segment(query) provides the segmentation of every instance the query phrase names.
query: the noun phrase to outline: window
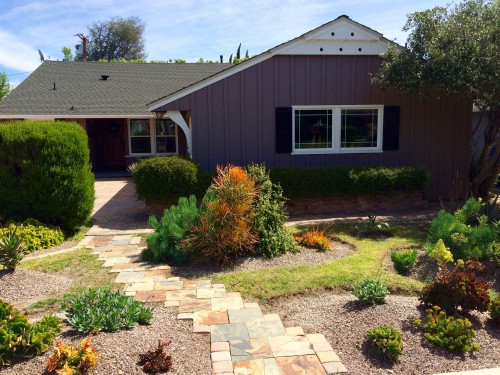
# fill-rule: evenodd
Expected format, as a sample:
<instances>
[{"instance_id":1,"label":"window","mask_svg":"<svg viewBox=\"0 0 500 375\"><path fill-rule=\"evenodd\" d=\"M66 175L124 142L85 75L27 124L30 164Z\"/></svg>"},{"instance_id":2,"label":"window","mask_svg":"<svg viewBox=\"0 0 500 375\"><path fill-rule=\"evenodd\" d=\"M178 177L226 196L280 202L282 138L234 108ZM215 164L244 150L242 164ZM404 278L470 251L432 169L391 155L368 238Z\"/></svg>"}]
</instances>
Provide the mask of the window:
<instances>
[{"instance_id":1,"label":"window","mask_svg":"<svg viewBox=\"0 0 500 375\"><path fill-rule=\"evenodd\" d=\"M300 107L293 107L293 153L300 154L369 152L382 152L383 105L368 105L364 106L350 105L340 106Z\"/></svg>"},{"instance_id":2,"label":"window","mask_svg":"<svg viewBox=\"0 0 500 375\"><path fill-rule=\"evenodd\" d=\"M159 154L173 154L177 153L177 128L175 122L169 119L164 120L156 120L156 152Z\"/></svg>"},{"instance_id":3,"label":"window","mask_svg":"<svg viewBox=\"0 0 500 375\"><path fill-rule=\"evenodd\" d=\"M130 120L130 154L151 154L151 144L150 121L148 120Z\"/></svg>"}]
</instances>

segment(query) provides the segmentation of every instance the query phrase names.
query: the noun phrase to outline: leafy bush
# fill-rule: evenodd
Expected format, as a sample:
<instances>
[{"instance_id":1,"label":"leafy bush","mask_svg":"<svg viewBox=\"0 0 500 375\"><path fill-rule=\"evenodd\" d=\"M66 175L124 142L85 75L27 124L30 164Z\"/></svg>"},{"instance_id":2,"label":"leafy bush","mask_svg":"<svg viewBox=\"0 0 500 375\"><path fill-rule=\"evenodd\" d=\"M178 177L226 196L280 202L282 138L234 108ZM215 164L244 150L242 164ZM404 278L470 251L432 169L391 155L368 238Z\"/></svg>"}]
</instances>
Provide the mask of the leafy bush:
<instances>
[{"instance_id":1,"label":"leafy bush","mask_svg":"<svg viewBox=\"0 0 500 375\"><path fill-rule=\"evenodd\" d=\"M440 268L434 281L423 288L420 298L421 302L429 306L437 305L441 307L445 310L452 313L457 311L460 306L463 313L474 310L481 311L487 311L489 303L489 297L488 290L490 285L477 277L476 272L480 270L481 264L476 261L467 261L463 267L455 266L450 270L446 267Z\"/></svg>"},{"instance_id":2,"label":"leafy bush","mask_svg":"<svg viewBox=\"0 0 500 375\"><path fill-rule=\"evenodd\" d=\"M29 253L54 246L60 244L64 241L64 234L58 227L48 227L33 219L29 219L24 222L25 223L17 224L12 223L2 231L6 232L11 227L17 226L19 235L23 238L23 242L27 253ZM2 230L0 230L0 235Z\"/></svg>"},{"instance_id":3,"label":"leafy bush","mask_svg":"<svg viewBox=\"0 0 500 375\"><path fill-rule=\"evenodd\" d=\"M148 247L142 253L142 259L167 262L172 262L178 265L184 264L188 259L189 253L183 250L181 241L189 234L192 226L196 221L198 217L198 210L196 206L196 197L192 194L188 199L184 197L179 198L178 205L172 206L164 211L163 217L158 221L153 215L149 219L149 224L156 231L147 238Z\"/></svg>"},{"instance_id":4,"label":"leafy bush","mask_svg":"<svg viewBox=\"0 0 500 375\"><path fill-rule=\"evenodd\" d=\"M410 250L402 251L391 251L391 259L397 272L401 274L408 274L416 262L418 257L418 252L414 249Z\"/></svg>"},{"instance_id":5,"label":"leafy bush","mask_svg":"<svg viewBox=\"0 0 500 375\"><path fill-rule=\"evenodd\" d=\"M171 355L165 352L164 349L170 345L171 341L165 342L158 340L158 347L153 350L149 350L144 354L140 354L138 364L143 366L143 371L147 373L162 373L167 372L171 369L172 365L172 359Z\"/></svg>"},{"instance_id":6,"label":"leafy bush","mask_svg":"<svg viewBox=\"0 0 500 375\"><path fill-rule=\"evenodd\" d=\"M376 216L372 215L368 215L367 221L363 222L356 226L357 235L360 237L376 238L381 237L385 237L390 236L390 227L388 223L378 221Z\"/></svg>"},{"instance_id":7,"label":"leafy bush","mask_svg":"<svg viewBox=\"0 0 500 375\"><path fill-rule=\"evenodd\" d=\"M453 256L449 249L445 246L443 240L439 239L433 249L432 249L428 255L432 258L437 261L438 265L442 268L446 267L447 262L448 263L453 262Z\"/></svg>"},{"instance_id":8,"label":"leafy bush","mask_svg":"<svg viewBox=\"0 0 500 375\"><path fill-rule=\"evenodd\" d=\"M177 156L156 156L154 157L142 159L130 167L138 198L147 202L145 203L175 201L183 196L196 195L201 196L211 182L208 179L211 175L202 174L196 164L190 160Z\"/></svg>"},{"instance_id":9,"label":"leafy bush","mask_svg":"<svg viewBox=\"0 0 500 375\"><path fill-rule=\"evenodd\" d=\"M25 316L17 312L12 305L0 300L0 365L8 365L18 360L26 358L30 358L45 352L59 333L61 328L61 320L51 315L46 316L34 324L30 324Z\"/></svg>"},{"instance_id":10,"label":"leafy bush","mask_svg":"<svg viewBox=\"0 0 500 375\"><path fill-rule=\"evenodd\" d=\"M144 307L142 303L137 301L132 297L126 296L118 292L111 291L107 288L100 288L89 290L73 297L63 304L62 308L66 315L69 323L79 331L86 333L90 333L96 331L115 332L124 329L131 329L137 324L148 324L152 318L152 313L151 309Z\"/></svg>"},{"instance_id":11,"label":"leafy bush","mask_svg":"<svg viewBox=\"0 0 500 375\"><path fill-rule=\"evenodd\" d=\"M294 238L297 243L310 248L315 248L322 251L326 251L330 250L332 246L332 241L325 235L324 230L314 229L309 231L303 235L295 235Z\"/></svg>"},{"instance_id":12,"label":"leafy bush","mask_svg":"<svg viewBox=\"0 0 500 375\"><path fill-rule=\"evenodd\" d=\"M80 342L80 347L79 349L72 346L68 346L64 344L63 340L59 340L58 344L54 348L54 354L48 359L47 366L47 370L50 372L56 372L59 374L69 374L80 375L85 373L89 368L94 367L97 363L97 358L96 349L91 346L91 338L89 336Z\"/></svg>"},{"instance_id":13,"label":"leafy bush","mask_svg":"<svg viewBox=\"0 0 500 375\"><path fill-rule=\"evenodd\" d=\"M488 310L489 313L491 318L495 324L500 325L500 296L498 296L493 300L491 301Z\"/></svg>"},{"instance_id":14,"label":"leafy bush","mask_svg":"<svg viewBox=\"0 0 500 375\"><path fill-rule=\"evenodd\" d=\"M0 125L0 207L5 218L20 221L30 218L34 218L42 222L58 226L64 230L71 231L89 221L94 202L94 178L90 168L88 141L85 131L75 123L56 121L15 121Z\"/></svg>"},{"instance_id":15,"label":"leafy bush","mask_svg":"<svg viewBox=\"0 0 500 375\"><path fill-rule=\"evenodd\" d=\"M357 297L360 304L362 305L366 305L381 304L385 302L386 297L389 292L385 284L379 280L375 279L369 279L369 278L354 286L353 295Z\"/></svg>"},{"instance_id":16,"label":"leafy bush","mask_svg":"<svg viewBox=\"0 0 500 375\"><path fill-rule=\"evenodd\" d=\"M369 194L374 195L393 192L399 190L406 191L421 190L427 186L429 179L428 172L423 169L406 167L398 168L374 167L358 168L336 167L323 167L319 168L277 168L270 171L271 180L275 183L279 183L283 189L285 196L290 198L315 197L326 197L339 195L356 196Z\"/></svg>"},{"instance_id":17,"label":"leafy bush","mask_svg":"<svg viewBox=\"0 0 500 375\"><path fill-rule=\"evenodd\" d=\"M420 319L415 321L415 325L424 331L424 336L431 345L443 348L450 351L454 351L464 353L478 351L480 348L478 344L474 342L475 331L471 327L472 325L468 319L461 319L447 316L446 311L435 305L432 309L426 309L427 315L423 323Z\"/></svg>"},{"instance_id":18,"label":"leafy bush","mask_svg":"<svg viewBox=\"0 0 500 375\"><path fill-rule=\"evenodd\" d=\"M285 208L285 199L280 185L272 182L269 176L269 171L266 170L264 165L252 164L247 167L246 171L249 176L254 179L258 192L257 198L254 209L254 229L259 239L255 247L255 253L268 257L272 257L282 253L298 251L290 232L284 225L288 217Z\"/></svg>"},{"instance_id":19,"label":"leafy bush","mask_svg":"<svg viewBox=\"0 0 500 375\"><path fill-rule=\"evenodd\" d=\"M483 204L470 197L461 209L456 210L454 214L450 214L443 210L439 212L436 218L432 220L430 230L429 228L428 242L430 246L441 239L450 250L456 260L472 258L481 259L486 258L491 251L491 247L494 246L498 236L495 223L488 223L488 216L481 215Z\"/></svg>"},{"instance_id":20,"label":"leafy bush","mask_svg":"<svg viewBox=\"0 0 500 375\"><path fill-rule=\"evenodd\" d=\"M402 354L403 345L402 334L394 328L390 326L381 326L369 330L366 335L367 339L369 343L373 354L381 359L387 359L393 362L398 362L399 358Z\"/></svg>"},{"instance_id":21,"label":"leafy bush","mask_svg":"<svg viewBox=\"0 0 500 375\"><path fill-rule=\"evenodd\" d=\"M8 271L14 271L17 265L23 258L25 254L25 249L22 236L19 235L18 231L18 227L14 226L10 226L6 230L0 229L0 265L4 266Z\"/></svg>"},{"instance_id":22,"label":"leafy bush","mask_svg":"<svg viewBox=\"0 0 500 375\"><path fill-rule=\"evenodd\" d=\"M242 168L229 165L225 167L218 167L217 174L212 185L207 191L200 210L199 222L192 227L192 236L185 241L183 246L191 252L217 261L222 264L226 263L233 257L252 253L258 237L252 232L252 225L253 221L252 210L256 195L255 182L245 172Z\"/></svg>"}]
</instances>

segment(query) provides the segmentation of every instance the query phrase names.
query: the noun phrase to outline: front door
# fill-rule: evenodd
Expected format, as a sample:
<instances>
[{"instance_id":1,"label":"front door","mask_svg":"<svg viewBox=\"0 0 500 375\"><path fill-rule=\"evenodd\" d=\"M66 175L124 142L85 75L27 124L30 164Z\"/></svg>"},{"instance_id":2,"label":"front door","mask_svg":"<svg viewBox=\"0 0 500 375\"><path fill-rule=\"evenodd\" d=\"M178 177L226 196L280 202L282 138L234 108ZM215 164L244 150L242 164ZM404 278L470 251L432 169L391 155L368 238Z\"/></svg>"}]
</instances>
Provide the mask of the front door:
<instances>
[{"instance_id":1,"label":"front door","mask_svg":"<svg viewBox=\"0 0 500 375\"><path fill-rule=\"evenodd\" d=\"M126 147L126 131L125 126L127 122L123 119L92 119L87 121L87 131L89 138L89 145L91 156L91 160L94 171L117 169L126 169L125 157Z\"/></svg>"}]
</instances>

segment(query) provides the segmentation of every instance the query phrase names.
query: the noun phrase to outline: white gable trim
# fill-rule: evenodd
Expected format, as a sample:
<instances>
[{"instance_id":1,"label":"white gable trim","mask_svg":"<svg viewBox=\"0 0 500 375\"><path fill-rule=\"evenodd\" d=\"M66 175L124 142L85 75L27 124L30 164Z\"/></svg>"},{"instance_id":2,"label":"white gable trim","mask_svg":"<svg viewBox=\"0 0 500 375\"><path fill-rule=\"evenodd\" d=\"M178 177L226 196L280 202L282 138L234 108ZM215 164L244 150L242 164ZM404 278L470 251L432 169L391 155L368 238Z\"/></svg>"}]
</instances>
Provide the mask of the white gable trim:
<instances>
[{"instance_id":1,"label":"white gable trim","mask_svg":"<svg viewBox=\"0 0 500 375\"><path fill-rule=\"evenodd\" d=\"M259 55L201 81L155 101L148 105L148 110L153 111L162 106L179 99L260 63L276 55L378 55L386 51L389 45L397 45L384 37L379 33L344 16L336 19L294 39L273 48Z\"/></svg>"},{"instance_id":2,"label":"white gable trim","mask_svg":"<svg viewBox=\"0 0 500 375\"><path fill-rule=\"evenodd\" d=\"M74 115L61 114L41 115L27 115L17 114L4 115L0 114L0 119L16 119L39 120L51 120L64 118L65 119L115 119L119 118L130 119L137 119L154 118L155 116L151 113L147 114L141 115L88 115L84 114Z\"/></svg>"}]
</instances>

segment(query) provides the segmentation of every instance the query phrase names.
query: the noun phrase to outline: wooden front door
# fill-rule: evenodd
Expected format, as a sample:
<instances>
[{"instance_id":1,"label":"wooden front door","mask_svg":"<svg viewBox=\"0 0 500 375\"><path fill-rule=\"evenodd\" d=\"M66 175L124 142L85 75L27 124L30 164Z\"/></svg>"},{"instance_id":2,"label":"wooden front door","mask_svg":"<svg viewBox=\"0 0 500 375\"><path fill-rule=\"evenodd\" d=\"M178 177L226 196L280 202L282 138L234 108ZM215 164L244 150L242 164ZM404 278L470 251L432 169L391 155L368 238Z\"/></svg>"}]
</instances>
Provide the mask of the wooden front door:
<instances>
[{"instance_id":1,"label":"wooden front door","mask_svg":"<svg viewBox=\"0 0 500 375\"><path fill-rule=\"evenodd\" d=\"M87 131L89 138L89 145L91 156L91 162L95 171L99 170L122 169L126 168L125 156L126 150L126 120L122 119L93 119L87 121Z\"/></svg>"}]
</instances>

